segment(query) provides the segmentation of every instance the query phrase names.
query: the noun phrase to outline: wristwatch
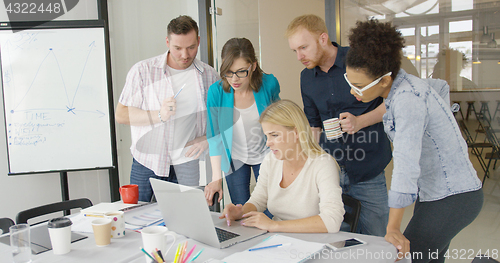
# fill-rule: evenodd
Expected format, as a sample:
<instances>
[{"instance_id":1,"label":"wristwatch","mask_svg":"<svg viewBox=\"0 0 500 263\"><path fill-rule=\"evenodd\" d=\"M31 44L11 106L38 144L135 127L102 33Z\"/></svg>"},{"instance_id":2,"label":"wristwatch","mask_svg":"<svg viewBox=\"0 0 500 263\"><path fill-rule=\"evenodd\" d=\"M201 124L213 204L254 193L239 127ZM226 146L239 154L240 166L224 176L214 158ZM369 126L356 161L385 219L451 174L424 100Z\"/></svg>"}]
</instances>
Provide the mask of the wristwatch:
<instances>
[{"instance_id":1,"label":"wristwatch","mask_svg":"<svg viewBox=\"0 0 500 263\"><path fill-rule=\"evenodd\" d=\"M158 113L158 116L161 122L164 123L167 121L163 121L161 117L161 109Z\"/></svg>"}]
</instances>

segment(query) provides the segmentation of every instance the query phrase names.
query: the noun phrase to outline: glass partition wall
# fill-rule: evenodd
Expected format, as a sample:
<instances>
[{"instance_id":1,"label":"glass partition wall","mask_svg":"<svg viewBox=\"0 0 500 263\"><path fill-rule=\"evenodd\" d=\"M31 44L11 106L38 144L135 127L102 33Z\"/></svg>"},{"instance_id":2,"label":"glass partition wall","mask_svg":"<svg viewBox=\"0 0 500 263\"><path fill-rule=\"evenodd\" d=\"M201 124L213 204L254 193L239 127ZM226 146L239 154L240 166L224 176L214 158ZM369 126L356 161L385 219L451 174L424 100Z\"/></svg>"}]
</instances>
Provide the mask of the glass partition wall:
<instances>
[{"instance_id":1,"label":"glass partition wall","mask_svg":"<svg viewBox=\"0 0 500 263\"><path fill-rule=\"evenodd\" d=\"M500 48L497 44L496 36L500 37L500 1L484 0L339 0L340 20L340 42L344 47L349 45L347 36L350 28L354 27L356 21L374 17L381 21L389 21L399 28L405 39L402 66L407 72L423 78L438 78L446 80L450 86L451 102L462 106L455 116L463 129L468 129L470 135L469 142L491 142L494 147L475 152L470 157L481 179L487 174L498 178L493 168L495 159L488 167L489 158L495 157L496 139L500 134L494 132L489 135L486 125L496 128L500 127Z\"/></svg>"}]
</instances>

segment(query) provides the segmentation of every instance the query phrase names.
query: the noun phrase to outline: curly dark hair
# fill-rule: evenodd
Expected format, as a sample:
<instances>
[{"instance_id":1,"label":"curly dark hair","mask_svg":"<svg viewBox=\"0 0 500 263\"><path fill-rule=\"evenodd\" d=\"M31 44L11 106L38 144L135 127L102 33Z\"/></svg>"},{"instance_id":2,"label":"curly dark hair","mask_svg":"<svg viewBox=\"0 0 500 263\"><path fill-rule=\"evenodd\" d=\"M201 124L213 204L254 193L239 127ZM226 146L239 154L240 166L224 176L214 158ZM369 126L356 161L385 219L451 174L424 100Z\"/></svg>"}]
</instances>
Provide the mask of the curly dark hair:
<instances>
[{"instance_id":1,"label":"curly dark hair","mask_svg":"<svg viewBox=\"0 0 500 263\"><path fill-rule=\"evenodd\" d=\"M402 50L405 41L401 34L390 22L384 23L380 22L376 19L371 19L367 21L356 21L356 27L351 29L349 34L350 48L347 54L346 65L353 68L365 70L367 74L374 78L379 77L389 72L394 73L390 76L394 79L399 71L401 66Z\"/></svg>"}]
</instances>

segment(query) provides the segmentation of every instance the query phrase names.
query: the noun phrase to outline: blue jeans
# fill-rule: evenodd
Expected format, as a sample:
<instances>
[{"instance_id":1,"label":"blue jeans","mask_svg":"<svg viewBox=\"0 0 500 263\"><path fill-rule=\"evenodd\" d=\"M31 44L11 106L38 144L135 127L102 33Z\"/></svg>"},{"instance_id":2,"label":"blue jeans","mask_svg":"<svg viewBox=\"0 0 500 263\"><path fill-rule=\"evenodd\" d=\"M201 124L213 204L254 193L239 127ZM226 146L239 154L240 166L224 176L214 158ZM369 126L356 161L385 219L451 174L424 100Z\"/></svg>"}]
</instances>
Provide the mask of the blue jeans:
<instances>
[{"instance_id":1,"label":"blue jeans","mask_svg":"<svg viewBox=\"0 0 500 263\"><path fill-rule=\"evenodd\" d=\"M254 174L256 182L259 175L260 168L260 164L254 165L249 165L242 162L238 160L233 160L235 171L227 175L226 174L226 179L227 185L231 199L232 204L245 204L250 197L250 189L251 169L253 169Z\"/></svg>"},{"instance_id":2,"label":"blue jeans","mask_svg":"<svg viewBox=\"0 0 500 263\"><path fill-rule=\"evenodd\" d=\"M350 184L347 174L344 168L341 168L340 177L340 185L344 193L360 201L362 206L358 226L356 232L363 234L381 236L385 236L388 222L389 209L388 204L388 197L386 183L385 173L384 171L375 177L373 179L355 184ZM340 230L345 230L343 226Z\"/></svg>"},{"instance_id":3,"label":"blue jeans","mask_svg":"<svg viewBox=\"0 0 500 263\"><path fill-rule=\"evenodd\" d=\"M175 183L179 183L183 185L194 186L199 186L199 160L195 160L185 163L178 165L171 165L169 175L168 177L158 176L150 169L137 162L134 157L133 161L130 178L130 183L139 185L139 201L150 202L153 194L152 188L150 184L149 178L153 178L170 182Z\"/></svg>"}]
</instances>

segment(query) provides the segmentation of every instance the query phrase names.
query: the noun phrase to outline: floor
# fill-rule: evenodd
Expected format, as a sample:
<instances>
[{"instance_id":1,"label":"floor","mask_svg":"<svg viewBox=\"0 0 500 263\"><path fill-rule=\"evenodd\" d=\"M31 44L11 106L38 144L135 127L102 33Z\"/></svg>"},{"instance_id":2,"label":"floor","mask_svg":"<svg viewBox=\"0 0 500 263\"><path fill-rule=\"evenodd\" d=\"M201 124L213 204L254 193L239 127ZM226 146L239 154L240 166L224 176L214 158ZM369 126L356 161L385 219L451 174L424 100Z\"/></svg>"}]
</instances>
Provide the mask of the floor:
<instances>
[{"instance_id":1,"label":"floor","mask_svg":"<svg viewBox=\"0 0 500 263\"><path fill-rule=\"evenodd\" d=\"M446 262L451 263L466 262L470 263L476 254L487 254L500 261L499 251L500 249L500 162L495 170L490 167L490 178L487 178L483 186L484 198L484 202L482 210L476 220L463 230L453 239L449 249L449 257ZM477 172L480 179L483 180L484 174L475 155L469 153L471 161ZM402 232L412 216L413 205L405 210L405 215L402 222ZM469 119L466 123L473 135L477 125L477 120ZM388 188L390 184L392 169L392 161L386 169L386 174L388 182ZM478 140L484 140L484 135L478 133Z\"/></svg>"}]
</instances>

